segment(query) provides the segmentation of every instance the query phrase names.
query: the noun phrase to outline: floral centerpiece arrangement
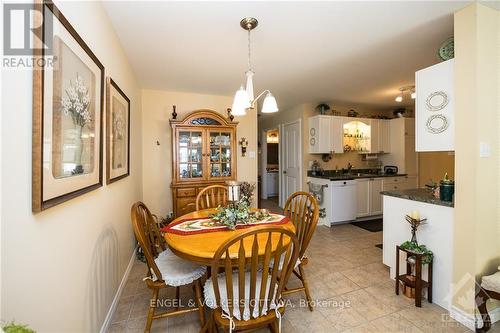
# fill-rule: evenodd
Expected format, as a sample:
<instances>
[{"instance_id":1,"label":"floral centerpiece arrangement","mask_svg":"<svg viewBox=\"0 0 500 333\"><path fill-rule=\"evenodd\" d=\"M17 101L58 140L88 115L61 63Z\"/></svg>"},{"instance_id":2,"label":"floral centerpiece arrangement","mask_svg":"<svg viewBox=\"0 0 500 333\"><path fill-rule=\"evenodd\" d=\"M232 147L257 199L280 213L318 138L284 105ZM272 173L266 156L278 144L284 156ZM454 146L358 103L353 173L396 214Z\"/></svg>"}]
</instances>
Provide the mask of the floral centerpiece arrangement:
<instances>
[{"instance_id":1,"label":"floral centerpiece arrangement","mask_svg":"<svg viewBox=\"0 0 500 333\"><path fill-rule=\"evenodd\" d=\"M250 206L252 201L253 193L255 186L248 183L247 181L239 185L239 192L241 192L241 196L232 201L225 207L219 206L216 212L211 217L212 221L225 226L229 229L234 230L238 224L241 225L250 224L270 216L269 212L265 208L251 213Z\"/></svg>"}]
</instances>

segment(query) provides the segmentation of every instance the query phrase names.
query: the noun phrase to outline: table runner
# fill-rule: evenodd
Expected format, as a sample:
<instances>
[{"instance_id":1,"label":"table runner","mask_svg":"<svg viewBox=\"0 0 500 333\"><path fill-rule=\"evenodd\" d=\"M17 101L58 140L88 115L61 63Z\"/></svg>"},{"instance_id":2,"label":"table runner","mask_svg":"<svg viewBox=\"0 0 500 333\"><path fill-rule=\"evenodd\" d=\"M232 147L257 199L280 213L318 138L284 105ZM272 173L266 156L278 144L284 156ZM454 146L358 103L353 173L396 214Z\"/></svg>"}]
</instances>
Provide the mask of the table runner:
<instances>
[{"instance_id":1,"label":"table runner","mask_svg":"<svg viewBox=\"0 0 500 333\"><path fill-rule=\"evenodd\" d=\"M164 232L181 235L190 235L213 232L226 231L231 231L226 226L222 225L208 217L204 218L184 219L174 223L172 223L160 230ZM271 213L266 217L253 223L236 225L236 229L248 228L248 227L260 225L273 225L286 224L289 220L286 216L278 214Z\"/></svg>"}]
</instances>

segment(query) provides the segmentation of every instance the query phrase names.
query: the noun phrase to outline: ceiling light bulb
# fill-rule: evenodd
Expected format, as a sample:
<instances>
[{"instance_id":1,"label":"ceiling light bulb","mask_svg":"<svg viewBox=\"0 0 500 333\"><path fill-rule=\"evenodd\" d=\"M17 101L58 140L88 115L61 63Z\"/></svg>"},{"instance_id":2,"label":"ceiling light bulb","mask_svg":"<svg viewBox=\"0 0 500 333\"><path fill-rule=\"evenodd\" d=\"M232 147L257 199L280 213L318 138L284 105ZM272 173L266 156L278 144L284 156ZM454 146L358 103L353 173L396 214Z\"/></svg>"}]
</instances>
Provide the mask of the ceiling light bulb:
<instances>
[{"instance_id":1,"label":"ceiling light bulb","mask_svg":"<svg viewBox=\"0 0 500 333\"><path fill-rule=\"evenodd\" d=\"M399 103L403 101L403 96L402 95L398 95L395 99L395 101Z\"/></svg>"},{"instance_id":2,"label":"ceiling light bulb","mask_svg":"<svg viewBox=\"0 0 500 333\"><path fill-rule=\"evenodd\" d=\"M263 102L262 111L262 113L272 113L277 112L279 111L275 97L269 92L268 92Z\"/></svg>"},{"instance_id":3,"label":"ceiling light bulb","mask_svg":"<svg viewBox=\"0 0 500 333\"><path fill-rule=\"evenodd\" d=\"M250 100L248 94L242 85L240 88L235 94L231 111L232 115L237 116L242 116L246 115L246 109L251 107L249 106L251 106Z\"/></svg>"}]
</instances>

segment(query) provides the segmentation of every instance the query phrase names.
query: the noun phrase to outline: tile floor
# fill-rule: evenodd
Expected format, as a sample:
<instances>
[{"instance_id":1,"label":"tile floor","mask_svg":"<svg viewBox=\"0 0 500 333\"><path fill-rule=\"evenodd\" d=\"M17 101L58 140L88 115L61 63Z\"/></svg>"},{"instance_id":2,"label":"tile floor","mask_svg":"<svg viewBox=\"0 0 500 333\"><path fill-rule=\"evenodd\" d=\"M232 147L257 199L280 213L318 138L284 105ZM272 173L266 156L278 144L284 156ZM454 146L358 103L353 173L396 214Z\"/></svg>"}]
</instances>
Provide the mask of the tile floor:
<instances>
[{"instance_id":1,"label":"tile floor","mask_svg":"<svg viewBox=\"0 0 500 333\"><path fill-rule=\"evenodd\" d=\"M468 329L447 317L446 312L438 306L424 302L422 308L414 307L412 300L394 294L393 283L389 278L388 268L382 264L382 251L374 246L382 242L382 232L370 232L352 225L347 224L329 228L321 226L317 230L309 248L309 263L306 267L312 294L317 306L312 313L300 303L301 294L290 295L290 302L283 320L283 332L291 333L306 332L310 333L345 332L470 332ZM143 332L149 301L151 294L141 279L145 270L145 265L138 260L133 267L108 332ZM198 315L193 313L189 315L153 321L153 332L186 333L199 331ZM185 300L192 297L191 288L185 287L180 296ZM173 297L174 293L172 289L163 293L163 297ZM500 333L500 325L496 323L490 332ZM289 284L293 284L298 281L292 276Z\"/></svg>"}]
</instances>

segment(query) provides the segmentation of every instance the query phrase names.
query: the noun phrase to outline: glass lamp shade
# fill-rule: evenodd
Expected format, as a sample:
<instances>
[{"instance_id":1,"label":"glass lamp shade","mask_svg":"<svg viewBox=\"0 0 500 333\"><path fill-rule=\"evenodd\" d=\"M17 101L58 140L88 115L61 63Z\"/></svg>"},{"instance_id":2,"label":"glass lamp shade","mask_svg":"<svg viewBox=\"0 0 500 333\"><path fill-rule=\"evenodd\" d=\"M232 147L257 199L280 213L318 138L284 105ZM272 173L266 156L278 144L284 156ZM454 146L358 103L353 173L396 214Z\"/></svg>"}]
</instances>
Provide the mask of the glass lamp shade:
<instances>
[{"instance_id":1,"label":"glass lamp shade","mask_svg":"<svg viewBox=\"0 0 500 333\"><path fill-rule=\"evenodd\" d=\"M395 99L395 101L399 103L400 101L401 103L403 99L402 95L398 95Z\"/></svg>"},{"instance_id":2,"label":"glass lamp shade","mask_svg":"<svg viewBox=\"0 0 500 333\"><path fill-rule=\"evenodd\" d=\"M279 111L275 97L269 92L266 96L263 102L262 110L262 113L272 113L277 112Z\"/></svg>"},{"instance_id":3,"label":"glass lamp shade","mask_svg":"<svg viewBox=\"0 0 500 333\"><path fill-rule=\"evenodd\" d=\"M414 91L412 92L411 93L411 98L414 99L416 98L416 92Z\"/></svg>"},{"instance_id":4,"label":"glass lamp shade","mask_svg":"<svg viewBox=\"0 0 500 333\"><path fill-rule=\"evenodd\" d=\"M253 78L254 72L250 70L249 70L245 73L247 78L246 86L246 90L249 100L252 101L254 100L253 82Z\"/></svg>"},{"instance_id":5,"label":"glass lamp shade","mask_svg":"<svg viewBox=\"0 0 500 333\"><path fill-rule=\"evenodd\" d=\"M248 94L242 85L239 90L235 93L235 96L233 102L231 113L235 116L241 116L246 115L246 109L251 107L249 106L251 106L250 100Z\"/></svg>"}]
</instances>

